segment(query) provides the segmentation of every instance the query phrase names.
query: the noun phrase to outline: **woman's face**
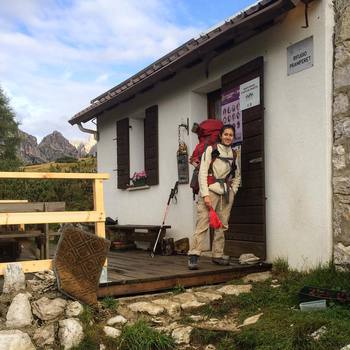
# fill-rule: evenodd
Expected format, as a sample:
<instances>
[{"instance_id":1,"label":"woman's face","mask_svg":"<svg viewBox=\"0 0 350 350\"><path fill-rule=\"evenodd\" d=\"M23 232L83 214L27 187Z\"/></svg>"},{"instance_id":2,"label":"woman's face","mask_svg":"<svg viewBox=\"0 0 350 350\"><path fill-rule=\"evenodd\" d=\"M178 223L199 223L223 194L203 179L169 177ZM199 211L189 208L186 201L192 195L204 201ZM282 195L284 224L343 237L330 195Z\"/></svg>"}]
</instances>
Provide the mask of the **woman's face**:
<instances>
[{"instance_id":1,"label":"woman's face","mask_svg":"<svg viewBox=\"0 0 350 350\"><path fill-rule=\"evenodd\" d=\"M234 133L232 128L226 128L221 135L221 143L226 146L230 146L233 143L234 139Z\"/></svg>"}]
</instances>

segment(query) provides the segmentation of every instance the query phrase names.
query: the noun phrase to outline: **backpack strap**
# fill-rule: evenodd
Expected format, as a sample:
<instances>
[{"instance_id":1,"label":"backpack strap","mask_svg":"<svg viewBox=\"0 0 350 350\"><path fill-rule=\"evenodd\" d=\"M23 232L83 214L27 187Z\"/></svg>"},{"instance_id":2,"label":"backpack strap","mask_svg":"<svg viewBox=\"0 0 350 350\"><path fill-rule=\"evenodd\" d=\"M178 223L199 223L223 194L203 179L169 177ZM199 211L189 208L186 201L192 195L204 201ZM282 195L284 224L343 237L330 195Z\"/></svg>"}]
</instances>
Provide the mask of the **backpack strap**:
<instances>
[{"instance_id":1,"label":"backpack strap","mask_svg":"<svg viewBox=\"0 0 350 350\"><path fill-rule=\"evenodd\" d=\"M208 170L208 174L213 174L213 164L217 157L218 158L220 154L220 153L217 148L217 143L216 143L212 145L211 160Z\"/></svg>"}]
</instances>

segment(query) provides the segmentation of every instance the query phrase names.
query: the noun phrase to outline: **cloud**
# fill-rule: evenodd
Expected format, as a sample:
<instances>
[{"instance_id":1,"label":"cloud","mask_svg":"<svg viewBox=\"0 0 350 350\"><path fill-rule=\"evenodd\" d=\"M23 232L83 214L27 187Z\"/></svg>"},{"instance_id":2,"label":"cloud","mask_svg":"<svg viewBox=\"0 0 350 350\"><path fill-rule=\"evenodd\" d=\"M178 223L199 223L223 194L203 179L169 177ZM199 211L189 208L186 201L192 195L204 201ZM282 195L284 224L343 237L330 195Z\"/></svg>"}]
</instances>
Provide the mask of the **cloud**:
<instances>
[{"instance_id":1,"label":"cloud","mask_svg":"<svg viewBox=\"0 0 350 350\"><path fill-rule=\"evenodd\" d=\"M73 115L88 105L89 101L136 72L136 68L145 66L200 32L203 28L187 25L177 25L174 21L173 3L169 0L146 0L142 1L130 0L78 0L74 1L56 0L34 0L30 1L12 0L1 3L0 22L0 83L11 99L11 103L22 125L23 130L41 138L56 129L70 137L81 138L81 132L66 123Z\"/></svg>"}]
</instances>

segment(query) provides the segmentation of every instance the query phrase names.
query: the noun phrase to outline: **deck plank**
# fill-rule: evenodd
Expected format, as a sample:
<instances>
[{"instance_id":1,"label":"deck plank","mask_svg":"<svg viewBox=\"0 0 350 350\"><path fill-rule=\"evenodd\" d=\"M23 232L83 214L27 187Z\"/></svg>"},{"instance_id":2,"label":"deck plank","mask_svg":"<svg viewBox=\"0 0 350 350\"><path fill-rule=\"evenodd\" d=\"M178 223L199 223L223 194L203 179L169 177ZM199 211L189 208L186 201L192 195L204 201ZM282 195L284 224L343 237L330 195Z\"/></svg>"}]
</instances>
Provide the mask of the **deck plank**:
<instances>
[{"instance_id":1,"label":"deck plank","mask_svg":"<svg viewBox=\"0 0 350 350\"><path fill-rule=\"evenodd\" d=\"M185 287L195 286L227 282L250 272L265 271L271 268L270 264L263 263L251 266L243 266L238 264L234 264L229 266L220 266L212 264L211 259L204 257L200 258L200 270L189 270L187 266L187 256L183 255L176 255L166 256L156 255L153 259L147 251L135 250L128 251L111 251L108 256L108 283L100 284L98 295L99 297L112 296L123 296L144 293L162 291L172 288L177 285L181 285Z\"/></svg>"}]
</instances>

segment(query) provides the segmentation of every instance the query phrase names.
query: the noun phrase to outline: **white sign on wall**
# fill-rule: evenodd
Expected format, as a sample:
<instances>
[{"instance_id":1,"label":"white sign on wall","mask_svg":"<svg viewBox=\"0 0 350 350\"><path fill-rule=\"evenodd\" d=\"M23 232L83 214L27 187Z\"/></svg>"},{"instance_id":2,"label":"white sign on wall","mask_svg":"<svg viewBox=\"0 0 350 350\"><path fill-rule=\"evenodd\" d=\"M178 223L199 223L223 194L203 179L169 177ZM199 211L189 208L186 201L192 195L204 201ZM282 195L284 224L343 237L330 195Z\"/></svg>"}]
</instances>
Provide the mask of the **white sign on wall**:
<instances>
[{"instance_id":1,"label":"white sign on wall","mask_svg":"<svg viewBox=\"0 0 350 350\"><path fill-rule=\"evenodd\" d=\"M240 106L241 110L244 110L255 106L260 104L260 77L251 80L245 83L240 85Z\"/></svg>"},{"instance_id":2,"label":"white sign on wall","mask_svg":"<svg viewBox=\"0 0 350 350\"><path fill-rule=\"evenodd\" d=\"M292 45L287 48L287 71L289 75L296 73L309 68L313 66L313 36L305 39Z\"/></svg>"}]
</instances>

